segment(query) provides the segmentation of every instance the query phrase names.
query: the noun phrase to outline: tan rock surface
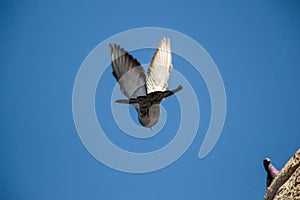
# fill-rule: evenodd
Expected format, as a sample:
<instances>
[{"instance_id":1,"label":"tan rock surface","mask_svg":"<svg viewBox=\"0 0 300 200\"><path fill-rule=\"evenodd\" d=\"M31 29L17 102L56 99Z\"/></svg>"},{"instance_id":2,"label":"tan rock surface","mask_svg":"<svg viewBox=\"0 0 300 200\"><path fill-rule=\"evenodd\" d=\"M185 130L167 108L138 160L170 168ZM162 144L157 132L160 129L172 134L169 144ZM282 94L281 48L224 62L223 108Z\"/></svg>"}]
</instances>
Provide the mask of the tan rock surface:
<instances>
[{"instance_id":1,"label":"tan rock surface","mask_svg":"<svg viewBox=\"0 0 300 200\"><path fill-rule=\"evenodd\" d=\"M295 154L286 164L280 171L278 175L275 178L272 183L268 188L264 198L264 200L300 200L300 148Z\"/></svg>"}]
</instances>

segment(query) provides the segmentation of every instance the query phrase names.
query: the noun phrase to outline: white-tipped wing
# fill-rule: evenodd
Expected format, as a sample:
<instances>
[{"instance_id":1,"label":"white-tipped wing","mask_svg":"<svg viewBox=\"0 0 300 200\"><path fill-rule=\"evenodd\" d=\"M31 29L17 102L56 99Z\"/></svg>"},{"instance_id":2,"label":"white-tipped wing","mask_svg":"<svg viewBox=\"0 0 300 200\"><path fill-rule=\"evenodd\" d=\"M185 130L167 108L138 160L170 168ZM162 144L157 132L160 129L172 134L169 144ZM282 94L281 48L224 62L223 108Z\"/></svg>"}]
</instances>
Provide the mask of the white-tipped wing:
<instances>
[{"instance_id":1,"label":"white-tipped wing","mask_svg":"<svg viewBox=\"0 0 300 200\"><path fill-rule=\"evenodd\" d=\"M111 59L113 70L113 74L119 83L121 92L129 98L135 98L139 96L145 96L146 94L145 79L145 75L144 70L140 63L134 58L126 51L118 45L112 44L114 45L110 45L110 49Z\"/></svg>"},{"instance_id":2,"label":"white-tipped wing","mask_svg":"<svg viewBox=\"0 0 300 200\"><path fill-rule=\"evenodd\" d=\"M147 94L150 94L151 92L160 91L165 91L168 85L169 76L171 72L172 68L172 57L170 45L170 40L167 38L163 38L160 43L155 53L147 72L146 76L146 80Z\"/></svg>"}]
</instances>

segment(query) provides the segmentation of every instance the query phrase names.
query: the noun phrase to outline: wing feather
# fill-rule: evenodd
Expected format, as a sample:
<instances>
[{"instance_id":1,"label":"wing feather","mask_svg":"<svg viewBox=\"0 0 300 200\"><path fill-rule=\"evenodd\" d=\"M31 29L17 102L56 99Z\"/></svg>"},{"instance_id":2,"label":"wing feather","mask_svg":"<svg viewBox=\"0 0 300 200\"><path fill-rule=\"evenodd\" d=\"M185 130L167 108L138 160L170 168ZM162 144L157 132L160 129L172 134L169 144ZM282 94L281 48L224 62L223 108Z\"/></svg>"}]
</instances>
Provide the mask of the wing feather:
<instances>
[{"instance_id":1,"label":"wing feather","mask_svg":"<svg viewBox=\"0 0 300 200\"><path fill-rule=\"evenodd\" d=\"M146 85L144 69L138 61L126 51L118 45L114 44L113 44L111 45L110 46L110 52L113 71L112 72L114 76L118 82L120 86L120 89L123 94L129 98L135 98L139 96L145 96L146 94Z\"/></svg>"},{"instance_id":2,"label":"wing feather","mask_svg":"<svg viewBox=\"0 0 300 200\"><path fill-rule=\"evenodd\" d=\"M150 65L147 72L146 76L146 80L147 94L149 94L156 91L164 91L167 89L169 77L172 69L172 57L170 45L170 40L167 38L163 38L160 43L153 57Z\"/></svg>"}]
</instances>

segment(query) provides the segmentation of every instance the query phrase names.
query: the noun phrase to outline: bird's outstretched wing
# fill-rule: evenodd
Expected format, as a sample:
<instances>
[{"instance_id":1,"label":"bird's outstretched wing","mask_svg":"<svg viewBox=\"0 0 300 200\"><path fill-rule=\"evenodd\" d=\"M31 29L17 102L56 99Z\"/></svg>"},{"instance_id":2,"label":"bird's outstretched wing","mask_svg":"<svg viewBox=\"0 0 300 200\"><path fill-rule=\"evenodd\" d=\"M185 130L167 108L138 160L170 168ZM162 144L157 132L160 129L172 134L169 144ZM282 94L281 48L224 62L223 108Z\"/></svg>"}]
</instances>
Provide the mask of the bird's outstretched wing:
<instances>
[{"instance_id":1,"label":"bird's outstretched wing","mask_svg":"<svg viewBox=\"0 0 300 200\"><path fill-rule=\"evenodd\" d=\"M110 51L111 59L113 70L112 72L114 76L117 80L120 86L120 89L123 94L129 98L135 98L139 96L145 96L146 94L146 88L145 75L144 70L140 63L126 51L118 45L114 44L111 44L113 45L110 45Z\"/></svg>"},{"instance_id":2,"label":"bird's outstretched wing","mask_svg":"<svg viewBox=\"0 0 300 200\"><path fill-rule=\"evenodd\" d=\"M146 76L146 80L147 94L149 94L156 91L165 91L167 87L170 73L171 73L172 67L172 57L170 45L170 40L167 38L163 38L160 43L153 57L150 65L147 72Z\"/></svg>"}]
</instances>

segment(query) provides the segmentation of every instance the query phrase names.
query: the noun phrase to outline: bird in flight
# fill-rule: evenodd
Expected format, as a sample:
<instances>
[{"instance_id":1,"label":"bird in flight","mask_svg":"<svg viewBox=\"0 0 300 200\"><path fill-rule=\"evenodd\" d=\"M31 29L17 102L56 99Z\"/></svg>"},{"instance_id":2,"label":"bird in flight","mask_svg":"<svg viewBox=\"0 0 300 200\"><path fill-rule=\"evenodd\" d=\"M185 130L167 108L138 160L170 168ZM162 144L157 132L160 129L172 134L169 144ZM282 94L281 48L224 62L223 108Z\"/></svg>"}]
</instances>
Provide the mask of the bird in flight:
<instances>
[{"instance_id":1,"label":"bird in flight","mask_svg":"<svg viewBox=\"0 0 300 200\"><path fill-rule=\"evenodd\" d=\"M265 158L263 161L263 163L265 170L267 173L266 185L268 188L271 184L274 178L278 175L279 171L273 166L269 158Z\"/></svg>"},{"instance_id":2,"label":"bird in flight","mask_svg":"<svg viewBox=\"0 0 300 200\"><path fill-rule=\"evenodd\" d=\"M132 56L125 50L118 45L114 44L109 44L112 67L113 69L112 73L120 85L120 91L128 98L115 101L118 103L133 104L138 114L138 118L141 125L148 128L152 128L158 121L160 114L160 104L162 100L174 94L183 88L180 84L175 90L167 90L168 82L172 67L172 56L170 44L170 40L167 38L163 38L160 43L153 57L147 72L146 75L139 61Z\"/></svg>"}]
</instances>

